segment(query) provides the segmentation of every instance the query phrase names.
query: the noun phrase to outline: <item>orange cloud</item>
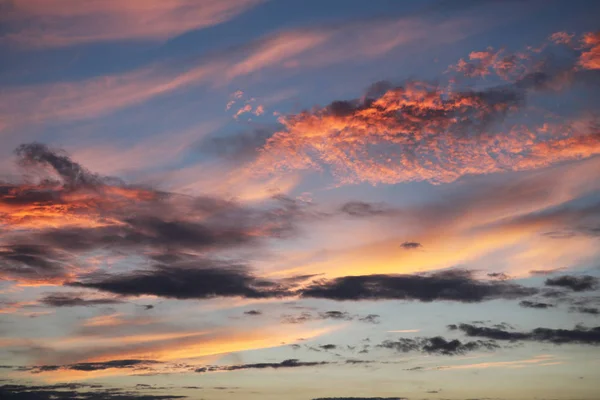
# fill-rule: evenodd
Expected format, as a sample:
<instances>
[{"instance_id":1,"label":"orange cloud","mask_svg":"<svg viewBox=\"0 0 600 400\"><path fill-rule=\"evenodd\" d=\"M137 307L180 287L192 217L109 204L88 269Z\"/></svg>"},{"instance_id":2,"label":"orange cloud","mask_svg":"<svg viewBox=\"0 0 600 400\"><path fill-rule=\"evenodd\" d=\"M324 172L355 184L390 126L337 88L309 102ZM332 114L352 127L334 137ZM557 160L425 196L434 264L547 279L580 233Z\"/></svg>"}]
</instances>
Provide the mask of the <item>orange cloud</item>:
<instances>
[{"instance_id":1,"label":"orange cloud","mask_svg":"<svg viewBox=\"0 0 600 400\"><path fill-rule=\"evenodd\" d=\"M515 125L506 132L477 132L478 128L485 130L488 121L498 118L518 106L518 101L507 93L490 94L490 96L506 96L505 100L486 101L486 93L455 93L423 83L415 82L402 87L389 89L378 98L360 103L346 102L334 102L330 106L279 118L285 129L270 137L253 167L264 173L278 173L283 170L294 170L331 168L334 175L342 183L357 183L362 182L391 184L410 181L451 182L465 175L534 169L544 167L558 162L588 157L600 153L600 133L594 123L550 126L545 124L533 129Z\"/></svg>"},{"instance_id":2,"label":"orange cloud","mask_svg":"<svg viewBox=\"0 0 600 400\"><path fill-rule=\"evenodd\" d=\"M585 50L581 55L579 60L579 64L582 68L587 69L600 69L600 32L596 32L594 33L589 33L585 34L582 40L582 44Z\"/></svg>"},{"instance_id":3,"label":"orange cloud","mask_svg":"<svg viewBox=\"0 0 600 400\"><path fill-rule=\"evenodd\" d=\"M192 361L215 355L276 347L296 342L299 338L310 339L326 334L341 327L315 328L292 326L279 326L274 328L246 329L242 331L220 330L202 331L176 331L157 333L126 335L94 336L89 335L68 337L57 339L47 339L39 341L40 345L52 350L45 353L40 359L36 360L37 364L59 363L64 364L80 362L98 362L122 359L138 359L162 361ZM15 345L20 342L8 341L5 346Z\"/></svg>"},{"instance_id":4,"label":"orange cloud","mask_svg":"<svg viewBox=\"0 0 600 400\"><path fill-rule=\"evenodd\" d=\"M468 62L461 58L456 65L451 67L451 69L461 73L468 77L484 77L493 73L497 74L506 80L508 80L526 71L526 67L523 61L529 58L525 53L520 53L508 54L503 50L494 51L491 47L484 51L475 51L470 53Z\"/></svg>"},{"instance_id":5,"label":"orange cloud","mask_svg":"<svg viewBox=\"0 0 600 400\"><path fill-rule=\"evenodd\" d=\"M234 119L238 119L240 115L251 112L252 108L253 107L249 104L246 104L246 105L238 110L234 115Z\"/></svg>"},{"instance_id":6,"label":"orange cloud","mask_svg":"<svg viewBox=\"0 0 600 400\"><path fill-rule=\"evenodd\" d=\"M556 32L552 34L549 38L550 41L557 44L564 44L569 45L573 42L574 35L566 32Z\"/></svg>"},{"instance_id":7,"label":"orange cloud","mask_svg":"<svg viewBox=\"0 0 600 400\"><path fill-rule=\"evenodd\" d=\"M162 41L189 31L209 27L229 20L261 2L263 0L204 0L200 2L193 0L130 0L125 2L118 0L91 0L87 1L69 0L60 0L50 3L44 0L14 0L2 19L10 30L0 40L6 41L28 47L61 47L93 42L102 42L123 40Z\"/></svg>"}]
</instances>

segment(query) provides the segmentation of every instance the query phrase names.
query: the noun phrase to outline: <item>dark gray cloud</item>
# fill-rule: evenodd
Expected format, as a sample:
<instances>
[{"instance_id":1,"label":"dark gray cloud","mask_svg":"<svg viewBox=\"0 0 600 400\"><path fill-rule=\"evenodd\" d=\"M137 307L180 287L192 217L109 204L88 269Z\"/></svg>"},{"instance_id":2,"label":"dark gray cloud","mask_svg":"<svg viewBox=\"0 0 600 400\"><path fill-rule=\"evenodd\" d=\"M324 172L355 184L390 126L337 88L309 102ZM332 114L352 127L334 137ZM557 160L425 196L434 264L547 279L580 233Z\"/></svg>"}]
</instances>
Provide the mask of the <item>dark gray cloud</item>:
<instances>
[{"instance_id":1,"label":"dark gray cloud","mask_svg":"<svg viewBox=\"0 0 600 400\"><path fill-rule=\"evenodd\" d=\"M349 397L324 397L326 398L320 397L322 398L315 398L311 400L408 400L407 398L403 397Z\"/></svg>"},{"instance_id":2,"label":"dark gray cloud","mask_svg":"<svg viewBox=\"0 0 600 400\"><path fill-rule=\"evenodd\" d=\"M154 295L168 298L185 299L204 299L218 297L232 297L261 298L282 297L290 294L290 287L271 281L259 279L249 273L246 266L213 260L197 260L191 263L167 265L155 265L153 269L133 271L127 274L106 276L95 276L76 282L67 283L71 286L96 289L116 294L133 296L146 295Z\"/></svg>"},{"instance_id":3,"label":"dark gray cloud","mask_svg":"<svg viewBox=\"0 0 600 400\"><path fill-rule=\"evenodd\" d=\"M43 144L39 143L21 144L14 152L19 157L18 162L21 165L28 168L45 169L49 169L56 173L62 180L66 187L73 188L83 186L95 186L100 184L102 180L99 176L90 172L79 164L70 159L68 155L57 150L54 150Z\"/></svg>"},{"instance_id":4,"label":"dark gray cloud","mask_svg":"<svg viewBox=\"0 0 600 400\"><path fill-rule=\"evenodd\" d=\"M371 275L342 277L329 280L315 282L304 289L301 293L302 297L338 300L372 300L391 299L414 300L429 302L439 300L466 302L478 302L495 299L512 299L529 296L537 293L538 289L525 287L517 284L505 281L480 281L475 279L472 272L464 270L449 270L430 274L414 275Z\"/></svg>"},{"instance_id":5,"label":"dark gray cloud","mask_svg":"<svg viewBox=\"0 0 600 400\"><path fill-rule=\"evenodd\" d=\"M386 340L376 347L389 349L404 353L417 351L428 354L449 355L461 355L472 351L485 350L494 350L500 347L494 340L481 340L462 342L456 339L450 340L439 336L428 338L403 338L396 340Z\"/></svg>"},{"instance_id":6,"label":"dark gray cloud","mask_svg":"<svg viewBox=\"0 0 600 400\"><path fill-rule=\"evenodd\" d=\"M327 344L323 345L320 345L319 348L326 351L333 350L337 349L338 346L334 344Z\"/></svg>"},{"instance_id":7,"label":"dark gray cloud","mask_svg":"<svg viewBox=\"0 0 600 400\"><path fill-rule=\"evenodd\" d=\"M327 311L319 313L319 317L322 319L347 320L351 320L354 318L349 313L340 311L332 310L331 311Z\"/></svg>"},{"instance_id":8,"label":"dark gray cloud","mask_svg":"<svg viewBox=\"0 0 600 400\"><path fill-rule=\"evenodd\" d=\"M598 278L588 275L577 276L573 275L564 275L554 278L550 278L546 279L545 284L547 286L561 287L570 289L577 292L594 290L598 288L599 282Z\"/></svg>"},{"instance_id":9,"label":"dark gray cloud","mask_svg":"<svg viewBox=\"0 0 600 400\"><path fill-rule=\"evenodd\" d=\"M525 341L546 342L556 344L571 344L600 345L600 327L588 328L581 326L577 326L572 329L563 329L537 328L527 332L509 331L501 328L476 326L469 324L461 324L457 326L453 324L449 329L457 329L461 331L469 337L481 337L495 340L512 341Z\"/></svg>"},{"instance_id":10,"label":"dark gray cloud","mask_svg":"<svg viewBox=\"0 0 600 400\"><path fill-rule=\"evenodd\" d=\"M104 388L99 385L89 385L69 383L67 384L61 384L41 386L14 385L10 384L0 386L0 397L4 400L167 400L188 398L187 396L175 395L152 395L146 394L136 391L129 391L124 389Z\"/></svg>"},{"instance_id":11,"label":"dark gray cloud","mask_svg":"<svg viewBox=\"0 0 600 400\"><path fill-rule=\"evenodd\" d=\"M355 320L366 323L378 324L380 316L376 314L361 315L353 314L344 311L332 310L320 312L315 315L309 312L305 312L295 315L286 314L282 315L282 322L295 324L318 320L329 320L350 321Z\"/></svg>"},{"instance_id":12,"label":"dark gray cloud","mask_svg":"<svg viewBox=\"0 0 600 400\"><path fill-rule=\"evenodd\" d=\"M331 364L325 361L314 362L316 361L304 362L295 359L290 359L277 363L261 363L247 364L224 366L209 366L198 368L194 371L200 373L226 371L232 371L252 369L282 369L289 368L308 367L321 366Z\"/></svg>"},{"instance_id":13,"label":"dark gray cloud","mask_svg":"<svg viewBox=\"0 0 600 400\"><path fill-rule=\"evenodd\" d=\"M110 369L132 369L141 370L145 369L149 366L160 363L159 361L150 360L128 359L121 360L114 360L99 362L89 362L59 365L45 365L21 368L33 373L37 373L60 370L65 370L86 371L86 372Z\"/></svg>"},{"instance_id":14,"label":"dark gray cloud","mask_svg":"<svg viewBox=\"0 0 600 400\"><path fill-rule=\"evenodd\" d=\"M358 201L352 201L344 204L340 207L340 212L347 215L354 217L361 218L379 216L390 215L394 215L398 213L397 211L388 207L382 203L373 203Z\"/></svg>"},{"instance_id":15,"label":"dark gray cloud","mask_svg":"<svg viewBox=\"0 0 600 400\"><path fill-rule=\"evenodd\" d=\"M574 306L569 308L570 313L571 312L575 312L584 314L595 315L600 315L600 308L595 307L579 306Z\"/></svg>"},{"instance_id":16,"label":"dark gray cloud","mask_svg":"<svg viewBox=\"0 0 600 400\"><path fill-rule=\"evenodd\" d=\"M451 270L427 274L405 275L375 275L342 277L329 280L318 280L301 289L297 289L296 281L262 279L251 274L247 266L218 260L204 259L190 259L186 261L169 264L157 264L151 269L139 270L119 275L96 274L82 277L79 281L67 283L71 286L100 290L116 294L133 296L148 295L182 299L224 297L268 298L301 296L307 298L319 298L335 300L377 300L394 299L413 300L426 302L437 301L478 302L496 299L515 299L529 296L539 293L538 289L526 287L507 281L478 281L469 270ZM360 316L338 311L327 311L315 316L308 312L297 315L283 315L285 322L298 323L316 319L340 319L347 320L358 319L364 322L377 323L377 315Z\"/></svg>"},{"instance_id":17,"label":"dark gray cloud","mask_svg":"<svg viewBox=\"0 0 600 400\"><path fill-rule=\"evenodd\" d=\"M7 279L25 279L48 280L59 279L67 274L70 258L65 254L49 246L33 244L10 244L0 245L0 277Z\"/></svg>"},{"instance_id":18,"label":"dark gray cloud","mask_svg":"<svg viewBox=\"0 0 600 400\"><path fill-rule=\"evenodd\" d=\"M399 246L407 250L411 250L423 247L421 243L415 242L408 241L404 242Z\"/></svg>"},{"instance_id":19,"label":"dark gray cloud","mask_svg":"<svg viewBox=\"0 0 600 400\"><path fill-rule=\"evenodd\" d=\"M487 276L493 279L503 280L507 280L511 279L511 277L505 273L501 272L495 272L491 273L488 273Z\"/></svg>"},{"instance_id":20,"label":"dark gray cloud","mask_svg":"<svg viewBox=\"0 0 600 400\"><path fill-rule=\"evenodd\" d=\"M50 293L38 301L43 304L52 307L64 307L87 306L92 306L123 303L123 301L119 299L109 298L100 298L86 299L84 293Z\"/></svg>"},{"instance_id":21,"label":"dark gray cloud","mask_svg":"<svg viewBox=\"0 0 600 400\"><path fill-rule=\"evenodd\" d=\"M379 324L380 320L379 322L380 315L376 314L369 314L363 317L359 317L358 321L375 324Z\"/></svg>"},{"instance_id":22,"label":"dark gray cloud","mask_svg":"<svg viewBox=\"0 0 600 400\"><path fill-rule=\"evenodd\" d=\"M564 268L555 268L557 269L541 270L532 270L528 272L532 275L541 276L543 276L550 275L564 270Z\"/></svg>"},{"instance_id":23,"label":"dark gray cloud","mask_svg":"<svg viewBox=\"0 0 600 400\"><path fill-rule=\"evenodd\" d=\"M549 303L540 302L525 300L524 300L519 303L520 307L527 308L542 309L546 309L554 307L554 305Z\"/></svg>"}]
</instances>

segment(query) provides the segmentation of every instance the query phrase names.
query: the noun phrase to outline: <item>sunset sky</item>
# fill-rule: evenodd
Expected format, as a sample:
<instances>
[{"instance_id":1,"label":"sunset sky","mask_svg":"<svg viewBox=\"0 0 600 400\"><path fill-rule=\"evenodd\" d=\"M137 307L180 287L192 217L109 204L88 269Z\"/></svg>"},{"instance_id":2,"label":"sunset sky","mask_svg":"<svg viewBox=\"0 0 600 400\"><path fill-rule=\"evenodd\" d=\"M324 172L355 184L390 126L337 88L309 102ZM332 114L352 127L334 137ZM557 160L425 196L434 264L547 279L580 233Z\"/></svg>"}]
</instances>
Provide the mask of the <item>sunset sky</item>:
<instances>
[{"instance_id":1,"label":"sunset sky","mask_svg":"<svg viewBox=\"0 0 600 400\"><path fill-rule=\"evenodd\" d=\"M21 400L264 400L481 400L598 400L600 396L600 0L0 0L0 399Z\"/></svg>"}]
</instances>

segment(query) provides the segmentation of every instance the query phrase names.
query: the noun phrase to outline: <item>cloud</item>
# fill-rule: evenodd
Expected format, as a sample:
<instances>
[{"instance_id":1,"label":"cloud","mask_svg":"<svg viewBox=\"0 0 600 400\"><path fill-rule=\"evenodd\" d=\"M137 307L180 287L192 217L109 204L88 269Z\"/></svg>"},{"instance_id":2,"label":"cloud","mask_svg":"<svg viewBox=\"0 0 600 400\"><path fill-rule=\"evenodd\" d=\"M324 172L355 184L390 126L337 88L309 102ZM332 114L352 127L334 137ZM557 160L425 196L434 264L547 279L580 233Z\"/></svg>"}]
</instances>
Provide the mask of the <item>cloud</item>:
<instances>
[{"instance_id":1,"label":"cloud","mask_svg":"<svg viewBox=\"0 0 600 400\"><path fill-rule=\"evenodd\" d=\"M567 32L561 32L556 32L552 34L549 38L549 40L555 43L560 44L570 45L573 41L574 35Z\"/></svg>"},{"instance_id":2,"label":"cloud","mask_svg":"<svg viewBox=\"0 0 600 400\"><path fill-rule=\"evenodd\" d=\"M585 34L582 40L583 47L587 50L581 54L579 61L580 66L585 69L595 70L600 69L600 32L596 32L594 33L590 32L590 33Z\"/></svg>"},{"instance_id":3,"label":"cloud","mask_svg":"<svg viewBox=\"0 0 600 400\"><path fill-rule=\"evenodd\" d=\"M64 307L87 306L93 306L111 304L118 304L123 302L122 300L111 298L85 298L85 293L53 293L45 296L39 301L43 304L52 307Z\"/></svg>"},{"instance_id":4,"label":"cloud","mask_svg":"<svg viewBox=\"0 0 600 400\"><path fill-rule=\"evenodd\" d=\"M147 259L161 265L172 265L181 274L189 270L191 261L197 262L199 269L208 262L206 254L227 248L231 250L259 244L268 238L285 238L295 234L297 228L295 220L317 218L306 201L280 196L273 197L270 205L253 208L244 207L236 202L215 197L182 195L128 185L115 178L100 176L89 171L62 152L37 143L20 146L17 150L17 163L27 174L18 182L0 183L0 223L5 231L0 244L0 273L4 279L43 283L55 283L68 280L75 281L75 276L89 271L93 265L80 262L81 258L93 252L108 254L130 254Z\"/></svg>"},{"instance_id":5,"label":"cloud","mask_svg":"<svg viewBox=\"0 0 600 400\"><path fill-rule=\"evenodd\" d=\"M141 370L150 365L159 363L159 361L149 360L123 359L125 360L114 360L98 362L90 362L78 363L63 365L48 365L36 366L26 369L33 373L37 373L60 370L69 370L89 372L110 369L132 369Z\"/></svg>"},{"instance_id":6,"label":"cloud","mask_svg":"<svg viewBox=\"0 0 600 400\"><path fill-rule=\"evenodd\" d=\"M525 54L521 53L511 54L502 49L495 51L492 47L484 51L474 51L469 54L469 62L461 58L455 66L451 66L450 69L461 73L470 78L479 78L484 77L493 73L507 80L519 75L526 71L527 67L523 62L529 57Z\"/></svg>"},{"instance_id":7,"label":"cloud","mask_svg":"<svg viewBox=\"0 0 600 400\"><path fill-rule=\"evenodd\" d=\"M600 315L600 308L595 307L575 306L574 307L570 307L569 310L571 312L576 312L584 314L595 315Z\"/></svg>"},{"instance_id":8,"label":"cloud","mask_svg":"<svg viewBox=\"0 0 600 400\"><path fill-rule=\"evenodd\" d=\"M420 243L416 242L405 241L407 242L403 242L400 246L405 249L408 250L412 250L417 249L423 247Z\"/></svg>"},{"instance_id":9,"label":"cloud","mask_svg":"<svg viewBox=\"0 0 600 400\"><path fill-rule=\"evenodd\" d=\"M479 281L473 278L473 272L462 270L450 270L419 275L370 275L341 277L310 284L302 290L301 295L307 298L321 298L335 300L376 300L391 299L414 300L426 302L439 301L478 302L495 299L512 299L529 296L537 293L537 289L524 287L520 285L505 281Z\"/></svg>"},{"instance_id":10,"label":"cloud","mask_svg":"<svg viewBox=\"0 0 600 400\"><path fill-rule=\"evenodd\" d=\"M176 395L152 395L129 390L110 388L104 388L100 385L88 385L69 383L67 384L61 384L42 386L11 384L0 385L0 398L8 400L72 400L76 399L85 400L164 400L183 399L188 396Z\"/></svg>"},{"instance_id":11,"label":"cloud","mask_svg":"<svg viewBox=\"0 0 600 400\"><path fill-rule=\"evenodd\" d=\"M177 1L145 0L134 0L124 4L117 0L82 2L75 0L61 0L59 4L50 5L43 1L16 0L11 2L2 19L6 28L4 35L0 37L0 41L14 43L21 46L38 48L71 46L86 43L120 41L162 41L189 31L205 28L222 23L233 18L259 3L261 0L213 0L203 1L201 5L192 0Z\"/></svg>"},{"instance_id":12,"label":"cloud","mask_svg":"<svg viewBox=\"0 0 600 400\"><path fill-rule=\"evenodd\" d=\"M254 369L280 369L304 367L309 367L320 366L329 364L331 363L323 361L317 362L305 362L294 359L289 359L278 363L263 363L247 364L224 366L209 366L196 369L195 372L202 373L210 372L231 371Z\"/></svg>"},{"instance_id":13,"label":"cloud","mask_svg":"<svg viewBox=\"0 0 600 400\"><path fill-rule=\"evenodd\" d=\"M375 314L369 314L363 316L335 310L329 310L331 311L319 312L316 316L308 312L303 312L298 315L283 315L281 320L285 323L295 324L318 320L352 321L356 320L360 322L375 324L379 324L379 315Z\"/></svg>"},{"instance_id":14,"label":"cloud","mask_svg":"<svg viewBox=\"0 0 600 400\"><path fill-rule=\"evenodd\" d=\"M581 326L577 326L572 329L563 329L537 328L527 332L509 331L495 327L486 327L476 326L469 324L459 324L461 325L451 327L459 330L471 337L482 337L495 340L516 341L523 341L546 342L560 345L567 344L600 345L600 327L588 328Z\"/></svg>"},{"instance_id":15,"label":"cloud","mask_svg":"<svg viewBox=\"0 0 600 400\"><path fill-rule=\"evenodd\" d=\"M546 309L554 307L554 305L547 303L530 301L526 300L524 300L519 303L520 307L527 308L542 309Z\"/></svg>"},{"instance_id":16,"label":"cloud","mask_svg":"<svg viewBox=\"0 0 600 400\"><path fill-rule=\"evenodd\" d=\"M403 397L322 397L320 398L315 398L311 400L408 400L407 398Z\"/></svg>"},{"instance_id":17,"label":"cloud","mask_svg":"<svg viewBox=\"0 0 600 400\"><path fill-rule=\"evenodd\" d=\"M529 274L536 276L544 276L553 274L564 270L564 268L554 268L556 269L540 270L531 270L530 269Z\"/></svg>"},{"instance_id":18,"label":"cloud","mask_svg":"<svg viewBox=\"0 0 600 400\"><path fill-rule=\"evenodd\" d=\"M481 340L465 342L456 339L452 340L448 340L442 337L438 337L410 339L408 338L403 338L396 340L386 340L376 347L389 349L404 353L417 351L428 354L451 355L462 355L472 351L485 350L494 350L500 347L494 340Z\"/></svg>"},{"instance_id":19,"label":"cloud","mask_svg":"<svg viewBox=\"0 0 600 400\"><path fill-rule=\"evenodd\" d=\"M565 275L554 278L550 278L546 279L545 284L547 286L568 288L576 292L595 290L598 286L599 282L598 278L592 276L586 275L580 276L568 275Z\"/></svg>"},{"instance_id":20,"label":"cloud","mask_svg":"<svg viewBox=\"0 0 600 400\"><path fill-rule=\"evenodd\" d=\"M205 299L219 297L267 298L282 297L289 294L288 288L275 282L259 279L250 274L244 266L219 262L212 260L200 260L194 263L179 265L175 264L165 265L157 265L151 270L138 270L127 274L85 279L81 281L68 283L70 286L96 289L122 295L134 296L147 295L154 295L168 298L185 299Z\"/></svg>"},{"instance_id":21,"label":"cloud","mask_svg":"<svg viewBox=\"0 0 600 400\"><path fill-rule=\"evenodd\" d=\"M535 91L548 90L564 77L544 64L541 71L527 69L525 74L519 74L507 84L482 90L473 90L454 85L413 81L400 86L378 83L361 99L335 101L326 106L280 117L283 128L268 139L252 168L263 174L275 174L290 170L329 170L341 185L365 182L391 184L414 181L426 181L434 183L447 183L468 175L537 169L565 161L587 158L600 153L600 136L595 123L580 123L569 118L546 120L547 115L541 113L542 123L537 116L529 125L523 123L522 113L527 112L524 101ZM522 68L512 65L517 58L479 52L471 54L483 65L479 76L491 68L497 73L511 75ZM585 78L571 66L565 72L571 81ZM533 61L534 67L541 64Z\"/></svg>"},{"instance_id":22,"label":"cloud","mask_svg":"<svg viewBox=\"0 0 600 400\"><path fill-rule=\"evenodd\" d=\"M49 168L59 176L65 188L71 190L75 188L89 186L91 187L101 185L101 178L91 173L85 169L79 164L71 160L69 156L58 151L52 150L46 145L39 143L30 143L18 146L15 150L15 154L17 155L19 164L25 167L44 168Z\"/></svg>"},{"instance_id":23,"label":"cloud","mask_svg":"<svg viewBox=\"0 0 600 400\"><path fill-rule=\"evenodd\" d=\"M444 366L440 366L432 369L439 370L450 370L473 369L504 368L508 368L512 369L515 368L538 367L548 366L562 364L562 361L557 361L552 355L540 355L529 359L512 361L485 362L470 364L464 364Z\"/></svg>"},{"instance_id":24,"label":"cloud","mask_svg":"<svg viewBox=\"0 0 600 400\"><path fill-rule=\"evenodd\" d=\"M253 316L257 316L262 315L262 312L258 310L250 310L243 313L246 315Z\"/></svg>"},{"instance_id":25,"label":"cloud","mask_svg":"<svg viewBox=\"0 0 600 400\"><path fill-rule=\"evenodd\" d=\"M340 207L340 212L348 215L354 217L362 218L363 217L386 216L392 215L398 213L392 209L381 203L372 203L357 201L352 201L344 204Z\"/></svg>"},{"instance_id":26,"label":"cloud","mask_svg":"<svg viewBox=\"0 0 600 400\"><path fill-rule=\"evenodd\" d=\"M376 314L369 314L367 315L359 318L359 321L368 323L379 324L379 320L380 316Z\"/></svg>"},{"instance_id":27,"label":"cloud","mask_svg":"<svg viewBox=\"0 0 600 400\"><path fill-rule=\"evenodd\" d=\"M96 77L80 81L21 86L5 89L0 95L0 118L4 126L14 129L25 124L42 124L51 121L72 121L99 117L180 90L203 84L224 84L234 79L264 70L279 68L284 71L293 71L301 67L309 68L336 63L357 57L374 57L383 55L400 46L409 47L417 43L420 50L425 42L444 43L466 35L457 27L468 22L463 20L442 23L401 18L390 20L377 19L355 23L278 32L216 54L211 54L190 65L189 59L183 60L186 67L183 71L174 65L180 66L182 62L155 64L123 73ZM73 4L70 8L58 7L61 11L46 6L40 7L41 1L36 1L37 6L26 9L51 10L50 17L43 14L32 16L40 23L40 18L51 25L56 24L56 18L72 9L79 23L85 22L82 27L69 20L64 23L65 29L89 29L94 26L106 33L109 37L73 35L72 40L108 40L112 35L130 31L127 27L142 27L135 21L147 21L143 18L160 15L160 23L144 23L141 32L152 32L166 23L176 20L176 31L191 29L197 16L214 13L233 16L259 2L252 0L210 0L206 7L189 0L184 3L153 0L147 4L141 0L136 0L134 6L124 8L117 0L107 0L106 14L102 13L103 7L97 3L93 6L81 5L75 0L63 0ZM68 43L62 34L58 38L50 36L41 41L37 33L28 39L32 33L17 35L11 39L27 43L62 45ZM107 29L106 23L118 23L118 28ZM89 8L92 15L77 14ZM187 14L182 24L181 12ZM349 40L348 36L355 36L355 40ZM20 4L27 4L25 0L20 0ZM176 14L164 14L170 10Z\"/></svg>"},{"instance_id":28,"label":"cloud","mask_svg":"<svg viewBox=\"0 0 600 400\"><path fill-rule=\"evenodd\" d=\"M43 283L60 282L70 275L70 269L69 262L72 260L65 254L48 246L43 245L25 244L8 244L4 245L0 244L0 278L11 280L22 280L34 283Z\"/></svg>"}]
</instances>

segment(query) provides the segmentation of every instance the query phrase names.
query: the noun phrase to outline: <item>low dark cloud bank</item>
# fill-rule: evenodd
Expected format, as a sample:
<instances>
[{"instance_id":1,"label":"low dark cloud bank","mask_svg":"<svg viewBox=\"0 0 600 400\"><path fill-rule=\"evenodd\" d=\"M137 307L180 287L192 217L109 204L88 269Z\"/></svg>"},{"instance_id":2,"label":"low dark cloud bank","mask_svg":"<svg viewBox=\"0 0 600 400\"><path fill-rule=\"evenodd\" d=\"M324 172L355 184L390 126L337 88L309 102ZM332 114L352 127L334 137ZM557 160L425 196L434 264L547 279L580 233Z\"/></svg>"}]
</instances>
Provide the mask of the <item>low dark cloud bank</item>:
<instances>
[{"instance_id":1,"label":"low dark cloud bank","mask_svg":"<svg viewBox=\"0 0 600 400\"><path fill-rule=\"evenodd\" d=\"M99 362L88 362L60 365L45 365L21 368L34 373L38 373L61 370L68 370L83 371L87 372L110 369L144 369L155 364L159 364L159 361L150 360L128 359L122 360L114 360Z\"/></svg>"},{"instance_id":2,"label":"low dark cloud bank","mask_svg":"<svg viewBox=\"0 0 600 400\"><path fill-rule=\"evenodd\" d=\"M67 384L61 384L41 386L31 386L12 384L0 385L0 398L4 400L167 400L188 398L187 396L167 395L151 395L138 392L121 389L107 388L103 388L99 385L90 385L69 383Z\"/></svg>"},{"instance_id":3,"label":"low dark cloud bank","mask_svg":"<svg viewBox=\"0 0 600 400\"><path fill-rule=\"evenodd\" d=\"M365 315L351 314L345 311L329 310L330 311L320 312L316 314L305 312L295 315L286 314L282 315L282 322L287 323L296 324L319 320L326 320L349 321L355 320L366 323L376 324L380 324L380 316L376 314L369 314Z\"/></svg>"},{"instance_id":4,"label":"low dark cloud bank","mask_svg":"<svg viewBox=\"0 0 600 400\"><path fill-rule=\"evenodd\" d=\"M476 326L471 324L461 324L457 325L450 325L448 329L461 331L466 335L470 337L480 337L495 340L516 342L517 341L525 341L553 343L558 345L567 344L600 345L600 327L588 328L579 325L571 329L562 329L538 328L524 332L508 330L497 327Z\"/></svg>"},{"instance_id":5,"label":"low dark cloud bank","mask_svg":"<svg viewBox=\"0 0 600 400\"><path fill-rule=\"evenodd\" d=\"M39 301L43 304L52 307L64 307L87 306L91 306L113 304L118 304L123 302L123 300L111 298L85 298L85 295L81 293L53 293L45 296Z\"/></svg>"},{"instance_id":6,"label":"low dark cloud bank","mask_svg":"<svg viewBox=\"0 0 600 400\"><path fill-rule=\"evenodd\" d=\"M407 400L407 398L403 397L351 397L329 397L325 398L316 398L311 400Z\"/></svg>"},{"instance_id":7,"label":"low dark cloud bank","mask_svg":"<svg viewBox=\"0 0 600 400\"><path fill-rule=\"evenodd\" d=\"M553 308L554 306L553 304L534 301L524 300L519 303L520 306L524 308L543 309Z\"/></svg>"},{"instance_id":8,"label":"low dark cloud bank","mask_svg":"<svg viewBox=\"0 0 600 400\"><path fill-rule=\"evenodd\" d=\"M599 285L599 281L598 278L588 275L577 276L571 275L565 275L554 278L550 278L546 279L545 284L546 286L559 287L566 288L576 292L589 291L597 289Z\"/></svg>"},{"instance_id":9,"label":"low dark cloud bank","mask_svg":"<svg viewBox=\"0 0 600 400\"><path fill-rule=\"evenodd\" d=\"M278 363L261 363L247 364L224 366L207 366L196 369L195 372L202 373L208 372L231 371L254 369L282 369L287 368L310 367L327 365L331 362L322 361L316 362L317 361L305 362L294 359L289 359Z\"/></svg>"},{"instance_id":10,"label":"low dark cloud bank","mask_svg":"<svg viewBox=\"0 0 600 400\"><path fill-rule=\"evenodd\" d=\"M314 283L305 288L300 294L304 297L338 300L378 300L389 299L412 300L427 302L442 300L470 303L496 299L513 299L535 295L538 291L534 288L530 288L506 281L480 281L475 278L472 272L464 270L451 270L419 275L371 275L342 277L327 281L322 281Z\"/></svg>"},{"instance_id":11,"label":"low dark cloud bank","mask_svg":"<svg viewBox=\"0 0 600 400\"><path fill-rule=\"evenodd\" d=\"M433 354L450 356L455 355L462 355L472 351L487 350L494 350L501 347L493 340L482 340L463 342L457 339L449 340L439 336L428 338L403 338L396 340L387 340L376 347L381 348L390 349L399 352L405 353L418 351L427 354Z\"/></svg>"}]
</instances>

